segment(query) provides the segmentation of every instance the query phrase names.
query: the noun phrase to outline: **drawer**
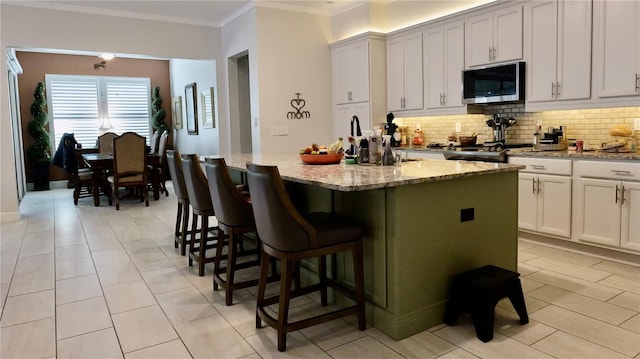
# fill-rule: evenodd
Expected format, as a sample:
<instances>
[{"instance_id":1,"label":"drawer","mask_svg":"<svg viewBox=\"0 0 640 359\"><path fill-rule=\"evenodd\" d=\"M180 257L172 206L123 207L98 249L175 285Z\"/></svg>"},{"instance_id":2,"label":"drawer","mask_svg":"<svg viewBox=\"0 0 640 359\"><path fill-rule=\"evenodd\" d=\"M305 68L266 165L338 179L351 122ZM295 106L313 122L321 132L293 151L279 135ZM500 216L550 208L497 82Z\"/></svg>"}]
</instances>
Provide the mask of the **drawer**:
<instances>
[{"instance_id":1,"label":"drawer","mask_svg":"<svg viewBox=\"0 0 640 359\"><path fill-rule=\"evenodd\" d=\"M527 167L520 172L534 173L549 174L564 175L568 176L572 174L572 160L564 159L552 159L536 158L514 157L509 157L509 164L517 164L526 166Z\"/></svg>"},{"instance_id":2,"label":"drawer","mask_svg":"<svg viewBox=\"0 0 640 359\"><path fill-rule=\"evenodd\" d=\"M626 180L635 181L640 181L640 163L611 162L605 161L575 161L575 172L577 176L583 177Z\"/></svg>"}]
</instances>

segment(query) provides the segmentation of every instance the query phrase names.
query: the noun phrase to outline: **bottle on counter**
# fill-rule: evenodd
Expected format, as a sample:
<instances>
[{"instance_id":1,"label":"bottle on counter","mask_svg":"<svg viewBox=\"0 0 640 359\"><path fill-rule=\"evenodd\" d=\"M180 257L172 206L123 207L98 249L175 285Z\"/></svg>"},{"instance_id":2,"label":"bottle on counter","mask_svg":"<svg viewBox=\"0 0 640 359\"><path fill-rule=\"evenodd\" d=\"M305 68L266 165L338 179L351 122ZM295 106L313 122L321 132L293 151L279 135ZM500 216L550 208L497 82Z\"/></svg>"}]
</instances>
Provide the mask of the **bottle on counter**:
<instances>
[{"instance_id":1,"label":"bottle on counter","mask_svg":"<svg viewBox=\"0 0 640 359\"><path fill-rule=\"evenodd\" d=\"M389 135L383 135L383 136L385 143L384 150L383 152L381 161L383 166L390 165L394 165L394 157L393 153L391 149L391 136Z\"/></svg>"},{"instance_id":2,"label":"bottle on counter","mask_svg":"<svg viewBox=\"0 0 640 359\"><path fill-rule=\"evenodd\" d=\"M424 135L421 129L420 128L416 128L415 132L414 130L413 141L413 145L416 146L422 146L424 143Z\"/></svg>"}]
</instances>

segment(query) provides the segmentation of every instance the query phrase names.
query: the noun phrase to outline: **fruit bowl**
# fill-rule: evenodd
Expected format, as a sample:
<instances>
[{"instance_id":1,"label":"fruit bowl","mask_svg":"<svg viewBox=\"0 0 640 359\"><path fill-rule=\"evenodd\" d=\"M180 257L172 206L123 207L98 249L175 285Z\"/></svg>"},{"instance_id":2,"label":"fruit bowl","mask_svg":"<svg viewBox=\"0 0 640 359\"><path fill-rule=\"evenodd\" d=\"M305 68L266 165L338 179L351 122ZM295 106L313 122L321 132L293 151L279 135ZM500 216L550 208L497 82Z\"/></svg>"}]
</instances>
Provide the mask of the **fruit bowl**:
<instances>
[{"instance_id":1,"label":"fruit bowl","mask_svg":"<svg viewBox=\"0 0 640 359\"><path fill-rule=\"evenodd\" d=\"M476 145L477 137L478 136L459 136L458 138L461 145L464 146L472 146Z\"/></svg>"},{"instance_id":2,"label":"fruit bowl","mask_svg":"<svg viewBox=\"0 0 640 359\"><path fill-rule=\"evenodd\" d=\"M329 164L338 164L342 160L344 153L340 153L338 154L299 154L300 158L304 164L320 165Z\"/></svg>"}]
</instances>

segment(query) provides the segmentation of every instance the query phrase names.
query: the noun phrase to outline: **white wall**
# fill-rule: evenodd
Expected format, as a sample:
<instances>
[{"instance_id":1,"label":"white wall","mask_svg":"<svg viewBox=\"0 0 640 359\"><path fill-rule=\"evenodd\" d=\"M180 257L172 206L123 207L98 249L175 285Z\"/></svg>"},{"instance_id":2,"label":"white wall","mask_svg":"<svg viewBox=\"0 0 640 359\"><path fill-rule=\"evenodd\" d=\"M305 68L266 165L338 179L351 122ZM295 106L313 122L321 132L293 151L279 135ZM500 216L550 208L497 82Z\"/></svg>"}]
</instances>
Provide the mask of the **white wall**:
<instances>
[{"instance_id":1,"label":"white wall","mask_svg":"<svg viewBox=\"0 0 640 359\"><path fill-rule=\"evenodd\" d=\"M327 145L335 141L332 134L333 124L331 97L331 65L329 44L331 33L330 17L266 8L258 8L258 29L269 27L269 31L258 31L257 38L259 59L258 64L260 110L261 122L262 153L294 153L314 142ZM296 98L296 93L301 93L301 98L307 101L303 109L310 112L310 118L302 119L287 119L287 113L294 110L291 105L292 99ZM288 127L288 136L271 136L271 127Z\"/></svg>"},{"instance_id":2,"label":"white wall","mask_svg":"<svg viewBox=\"0 0 640 359\"><path fill-rule=\"evenodd\" d=\"M217 105L219 101L218 97L218 86L216 80L216 61L212 60L189 60L175 59L170 61L171 87L172 97L181 96L183 104L182 109L183 129L173 129L174 139L174 147L178 149L181 153L196 153L200 155L220 155L219 132L219 125L220 119L216 108L214 110L216 128L203 128L204 114L204 106L201 100L201 91L209 91L210 87L214 87L215 104ZM197 94L198 130L198 136L187 134L185 104L185 86L192 83L196 83Z\"/></svg>"},{"instance_id":3,"label":"white wall","mask_svg":"<svg viewBox=\"0 0 640 359\"><path fill-rule=\"evenodd\" d=\"M162 58L214 59L220 55L220 29L209 27L105 16L73 13L28 7L14 6L0 3L0 56L1 60L0 81L0 220L17 217L18 209L15 170L10 124L5 53L7 47L107 52L143 55ZM203 148L210 146L211 139L204 136L192 136L192 142L203 142ZM218 117L226 119L226 106L218 109ZM226 91L223 87L219 93L220 97L226 97ZM201 148L198 143L194 148ZM216 81L214 76L210 81Z\"/></svg>"}]
</instances>

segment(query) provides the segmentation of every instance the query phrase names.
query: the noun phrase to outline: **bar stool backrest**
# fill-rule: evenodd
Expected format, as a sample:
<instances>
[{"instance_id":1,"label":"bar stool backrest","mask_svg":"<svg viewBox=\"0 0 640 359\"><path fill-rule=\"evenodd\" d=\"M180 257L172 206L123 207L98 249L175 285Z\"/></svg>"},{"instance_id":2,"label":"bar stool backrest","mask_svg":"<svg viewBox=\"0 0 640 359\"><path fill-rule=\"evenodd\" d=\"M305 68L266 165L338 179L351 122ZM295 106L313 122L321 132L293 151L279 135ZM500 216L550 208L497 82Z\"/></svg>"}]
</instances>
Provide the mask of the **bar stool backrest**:
<instances>
[{"instance_id":1,"label":"bar stool backrest","mask_svg":"<svg viewBox=\"0 0 640 359\"><path fill-rule=\"evenodd\" d=\"M182 154L181 156L185 185L190 203L195 210L202 211L213 211L213 207L208 187L207 180L201 168L197 154Z\"/></svg>"},{"instance_id":2,"label":"bar stool backrest","mask_svg":"<svg viewBox=\"0 0 640 359\"><path fill-rule=\"evenodd\" d=\"M258 233L264 244L277 250L288 252L308 250L317 247L315 230L301 215L293 205L285 188L276 166L265 166L247 163L247 175L249 187L251 192L252 204Z\"/></svg>"},{"instance_id":3,"label":"bar stool backrest","mask_svg":"<svg viewBox=\"0 0 640 359\"><path fill-rule=\"evenodd\" d=\"M166 153L167 163L170 175L173 182L173 185L176 196L180 199L188 199L188 195L185 183L182 165L181 154L176 150L167 150Z\"/></svg>"},{"instance_id":4,"label":"bar stool backrest","mask_svg":"<svg viewBox=\"0 0 640 359\"><path fill-rule=\"evenodd\" d=\"M224 158L205 158L205 166L211 199L218 222L228 226L236 227L245 226L252 226L254 223L253 213L251 205L248 201L235 186L230 177Z\"/></svg>"}]
</instances>

